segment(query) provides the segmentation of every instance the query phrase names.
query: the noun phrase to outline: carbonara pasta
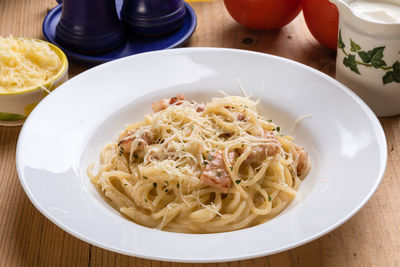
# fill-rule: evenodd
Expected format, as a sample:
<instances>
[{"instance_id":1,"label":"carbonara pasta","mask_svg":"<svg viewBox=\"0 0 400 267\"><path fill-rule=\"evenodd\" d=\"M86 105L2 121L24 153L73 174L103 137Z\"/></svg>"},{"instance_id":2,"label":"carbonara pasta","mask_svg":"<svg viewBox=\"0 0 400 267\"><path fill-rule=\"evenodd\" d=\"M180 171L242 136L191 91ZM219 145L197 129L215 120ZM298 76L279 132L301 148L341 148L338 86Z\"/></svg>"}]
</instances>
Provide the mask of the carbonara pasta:
<instances>
[{"instance_id":1,"label":"carbonara pasta","mask_svg":"<svg viewBox=\"0 0 400 267\"><path fill-rule=\"evenodd\" d=\"M285 209L295 196L301 180L306 176L310 168L310 160L305 150L294 143L293 137L280 134L280 127L257 113L257 103L248 97L230 96L213 99L205 105L186 100L182 94L153 104L154 114L145 116L144 120L129 125L120 135L117 142L107 144L101 152L99 169L95 171L93 163L88 169L88 175L112 206L124 215L138 224L167 231L193 233L210 233L230 231L257 225L271 219Z\"/></svg>"}]
</instances>

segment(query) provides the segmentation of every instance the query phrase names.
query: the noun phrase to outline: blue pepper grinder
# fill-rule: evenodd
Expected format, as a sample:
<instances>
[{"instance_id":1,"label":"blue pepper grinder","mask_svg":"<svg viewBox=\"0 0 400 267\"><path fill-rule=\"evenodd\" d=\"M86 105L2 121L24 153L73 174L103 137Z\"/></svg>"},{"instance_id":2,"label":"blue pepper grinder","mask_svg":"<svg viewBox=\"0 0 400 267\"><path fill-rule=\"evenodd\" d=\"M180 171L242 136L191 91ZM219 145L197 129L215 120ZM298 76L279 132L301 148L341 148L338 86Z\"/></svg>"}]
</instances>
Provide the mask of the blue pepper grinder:
<instances>
[{"instance_id":1,"label":"blue pepper grinder","mask_svg":"<svg viewBox=\"0 0 400 267\"><path fill-rule=\"evenodd\" d=\"M183 0L124 0L121 11L121 19L127 29L130 33L142 35L153 36L168 34L176 30L183 25L186 11L186 7Z\"/></svg>"},{"instance_id":2,"label":"blue pepper grinder","mask_svg":"<svg viewBox=\"0 0 400 267\"><path fill-rule=\"evenodd\" d=\"M118 17L115 4L115 0L62 0L62 14L59 22L56 28L55 40L65 47L75 52L85 54L97 54L109 51L122 44L124 40L124 29Z\"/></svg>"}]
</instances>

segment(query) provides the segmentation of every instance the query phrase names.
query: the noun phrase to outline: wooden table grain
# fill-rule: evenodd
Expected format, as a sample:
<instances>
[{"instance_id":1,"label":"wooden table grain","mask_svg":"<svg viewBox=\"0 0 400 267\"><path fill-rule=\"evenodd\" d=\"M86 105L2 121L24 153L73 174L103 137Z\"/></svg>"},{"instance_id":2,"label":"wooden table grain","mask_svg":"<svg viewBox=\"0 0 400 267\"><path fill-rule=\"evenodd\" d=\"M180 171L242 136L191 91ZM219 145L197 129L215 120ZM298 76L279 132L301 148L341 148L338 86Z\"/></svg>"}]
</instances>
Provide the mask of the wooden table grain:
<instances>
[{"instance_id":1,"label":"wooden table grain","mask_svg":"<svg viewBox=\"0 0 400 267\"><path fill-rule=\"evenodd\" d=\"M79 240L65 232L52 223L36 210L27 197L19 183L15 163L15 153L20 127L0 127L0 266L222 266L370 266L400 266L400 116L380 119L387 137L389 158L385 175L376 193L362 210L346 223L330 233L312 242L294 249L270 256L237 262L208 264L184 264L152 261L123 255L107 251ZM308 65L334 77L335 61L335 53L324 48L310 35L301 14L290 24L280 30L270 31L260 31L245 29L234 21L226 11L222 0L190 1L198 17L198 27L186 46L228 47L263 52L289 58ZM44 38L41 29L42 21L49 10L56 5L55 0L0 0L0 35L5 36ZM85 68L71 63L69 73L71 77L85 70Z\"/></svg>"}]
</instances>

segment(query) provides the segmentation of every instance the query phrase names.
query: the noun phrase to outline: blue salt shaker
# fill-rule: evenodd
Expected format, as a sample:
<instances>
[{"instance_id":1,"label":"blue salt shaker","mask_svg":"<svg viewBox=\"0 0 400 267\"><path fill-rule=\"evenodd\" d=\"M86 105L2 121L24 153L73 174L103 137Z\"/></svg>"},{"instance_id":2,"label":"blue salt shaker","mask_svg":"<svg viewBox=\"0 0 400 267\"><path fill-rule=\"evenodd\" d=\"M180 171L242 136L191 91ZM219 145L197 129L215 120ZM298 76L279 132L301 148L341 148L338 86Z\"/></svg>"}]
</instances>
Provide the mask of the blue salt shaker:
<instances>
[{"instance_id":1,"label":"blue salt shaker","mask_svg":"<svg viewBox=\"0 0 400 267\"><path fill-rule=\"evenodd\" d=\"M122 21L129 32L134 34L156 36L170 33L176 30L183 25L185 13L186 13L186 6L182 0L124 0L123 3L120 15Z\"/></svg>"},{"instance_id":2,"label":"blue salt shaker","mask_svg":"<svg viewBox=\"0 0 400 267\"><path fill-rule=\"evenodd\" d=\"M85 54L95 54L109 51L120 45L124 40L124 29L116 11L115 0L62 0L62 14L59 22L56 28L56 32L55 36L57 41L63 46L75 52Z\"/></svg>"}]
</instances>

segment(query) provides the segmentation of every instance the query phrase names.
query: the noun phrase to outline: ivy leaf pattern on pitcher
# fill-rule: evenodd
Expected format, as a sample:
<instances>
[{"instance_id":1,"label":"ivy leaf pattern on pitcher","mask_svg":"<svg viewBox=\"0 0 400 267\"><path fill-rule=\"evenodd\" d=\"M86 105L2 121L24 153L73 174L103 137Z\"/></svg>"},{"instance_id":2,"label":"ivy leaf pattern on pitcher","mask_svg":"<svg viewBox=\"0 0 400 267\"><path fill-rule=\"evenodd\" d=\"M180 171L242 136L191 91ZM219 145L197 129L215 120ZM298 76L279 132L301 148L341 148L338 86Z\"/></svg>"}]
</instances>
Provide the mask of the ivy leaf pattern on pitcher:
<instances>
[{"instance_id":1,"label":"ivy leaf pattern on pitcher","mask_svg":"<svg viewBox=\"0 0 400 267\"><path fill-rule=\"evenodd\" d=\"M383 52L385 48L386 47L376 47L378 48L374 48L371 52L372 57L371 59L371 63L374 68L379 68L385 66L387 66L386 65L385 61L382 60L383 56Z\"/></svg>"},{"instance_id":2,"label":"ivy leaf pattern on pitcher","mask_svg":"<svg viewBox=\"0 0 400 267\"><path fill-rule=\"evenodd\" d=\"M383 84L387 84L393 82L400 83L400 61L398 60L391 66L387 66L387 65L383 58L384 54L385 46L377 47L373 48L372 50L364 51L359 44L350 38L350 53L346 52L344 48L346 47L343 41L341 34L341 29L339 29L338 44L338 48L342 50L345 56L342 63L352 71L360 75L361 75L358 65L361 65L370 68L380 69L386 72L382 78ZM357 60L357 54L361 61ZM356 54L352 54L352 52Z\"/></svg>"},{"instance_id":3,"label":"ivy leaf pattern on pitcher","mask_svg":"<svg viewBox=\"0 0 400 267\"><path fill-rule=\"evenodd\" d=\"M393 67L393 71L387 71L383 78L383 83L386 84L392 82L399 82L400 84L400 62L398 61L397 61L393 64L392 69Z\"/></svg>"},{"instance_id":4,"label":"ivy leaf pattern on pitcher","mask_svg":"<svg viewBox=\"0 0 400 267\"><path fill-rule=\"evenodd\" d=\"M357 52L355 51L361 50L361 49L360 45L356 43L350 38L350 43L351 47L350 51L353 52Z\"/></svg>"},{"instance_id":5,"label":"ivy leaf pattern on pitcher","mask_svg":"<svg viewBox=\"0 0 400 267\"><path fill-rule=\"evenodd\" d=\"M357 67L357 63L355 57L356 56L351 54L349 55L343 59L343 64L348 67L353 71L358 74L360 74L360 73Z\"/></svg>"},{"instance_id":6,"label":"ivy leaf pattern on pitcher","mask_svg":"<svg viewBox=\"0 0 400 267\"><path fill-rule=\"evenodd\" d=\"M345 45L342 40L341 34L341 30L339 29L338 45L338 47L342 49L346 46Z\"/></svg>"}]
</instances>

